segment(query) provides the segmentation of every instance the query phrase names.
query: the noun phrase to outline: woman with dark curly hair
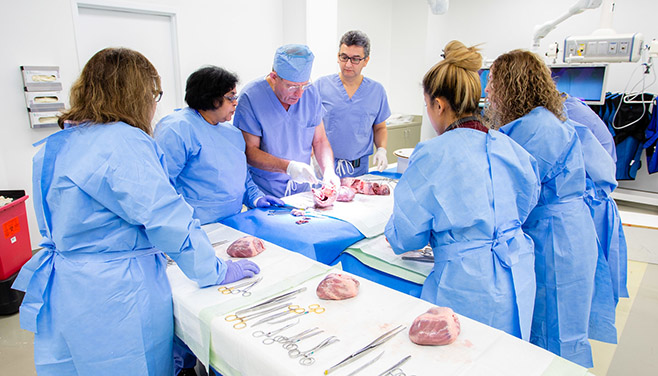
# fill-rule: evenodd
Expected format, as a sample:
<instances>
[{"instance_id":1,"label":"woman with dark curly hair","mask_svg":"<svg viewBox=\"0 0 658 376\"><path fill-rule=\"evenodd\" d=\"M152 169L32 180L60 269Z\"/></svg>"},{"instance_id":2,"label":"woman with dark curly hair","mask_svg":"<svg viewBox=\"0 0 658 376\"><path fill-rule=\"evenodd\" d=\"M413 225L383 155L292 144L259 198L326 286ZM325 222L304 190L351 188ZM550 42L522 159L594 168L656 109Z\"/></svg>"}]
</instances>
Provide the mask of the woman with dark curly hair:
<instances>
[{"instance_id":1,"label":"woman with dark curly hair","mask_svg":"<svg viewBox=\"0 0 658 376\"><path fill-rule=\"evenodd\" d=\"M445 58L427 72L422 82L428 116L438 136L417 146L410 158L409 166L395 188L394 211L384 231L395 253L422 248L429 243L434 251L434 267L423 286L421 298L432 303L450 307L456 312L525 340L529 339L535 293L534 253L532 240L520 227L537 202L540 186L536 162L522 147L500 132L486 128L477 114L481 88L478 72L483 61L476 47L468 47L457 41L451 41L444 49Z\"/></svg>"},{"instance_id":2,"label":"woman with dark curly hair","mask_svg":"<svg viewBox=\"0 0 658 376\"><path fill-rule=\"evenodd\" d=\"M585 187L585 169L580 141L575 130L564 122L563 101L553 82L549 69L538 56L528 51L514 50L497 58L492 65L486 90L490 103L486 116L497 126L503 125L499 130L508 135L528 151L537 161L540 173L542 187L539 202L523 225L524 230L533 238L535 245L535 267L537 282L537 289L530 342L563 357L586 367L592 367L591 348L588 339L588 329L597 260L596 233L592 219L583 198Z\"/></svg>"}]
</instances>

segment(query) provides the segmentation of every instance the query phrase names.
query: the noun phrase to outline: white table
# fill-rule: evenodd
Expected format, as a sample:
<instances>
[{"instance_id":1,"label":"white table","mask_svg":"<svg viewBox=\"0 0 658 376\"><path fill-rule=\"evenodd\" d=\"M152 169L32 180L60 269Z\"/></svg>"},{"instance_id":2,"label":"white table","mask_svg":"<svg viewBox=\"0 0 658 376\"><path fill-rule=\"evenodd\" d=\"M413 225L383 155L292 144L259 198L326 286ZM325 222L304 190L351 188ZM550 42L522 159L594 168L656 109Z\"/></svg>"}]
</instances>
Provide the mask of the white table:
<instances>
[{"instance_id":1,"label":"white table","mask_svg":"<svg viewBox=\"0 0 658 376\"><path fill-rule=\"evenodd\" d=\"M213 287L202 289L185 277L177 266L171 265L167 271L173 292L176 332L204 364L209 364L225 376L244 375L321 375L328 368L390 329L402 324L409 327L415 318L430 308L432 304L357 277L361 283L359 296L343 301L324 301L316 297L315 290L318 284L332 268L266 242L266 251L252 259L261 267L262 282L254 287L252 296L222 295ZM383 351L384 356L359 374L364 375L378 374L407 355L413 356L401 369L408 375L587 375L587 370L540 348L460 315L461 333L456 343L446 346L418 346L409 341L407 329L400 333L379 348L360 359L331 373L336 376L345 376ZM300 317L300 323L280 334L289 336L316 326L325 332L300 342L299 347L303 350L313 347L327 337L333 335L341 340L316 353L316 363L310 366L303 366L289 356L280 344L264 345L261 338L254 338L251 333L258 329L267 331L279 328L286 324L263 324L255 329L251 327L255 319L244 329L238 330L223 318L235 311L302 286L307 287L306 291L292 299L293 303L306 307L311 304L319 304L327 310L321 314L309 313ZM211 241L234 240L245 234L221 225L206 228ZM216 247L218 255L226 258L225 250L229 243Z\"/></svg>"}]
</instances>

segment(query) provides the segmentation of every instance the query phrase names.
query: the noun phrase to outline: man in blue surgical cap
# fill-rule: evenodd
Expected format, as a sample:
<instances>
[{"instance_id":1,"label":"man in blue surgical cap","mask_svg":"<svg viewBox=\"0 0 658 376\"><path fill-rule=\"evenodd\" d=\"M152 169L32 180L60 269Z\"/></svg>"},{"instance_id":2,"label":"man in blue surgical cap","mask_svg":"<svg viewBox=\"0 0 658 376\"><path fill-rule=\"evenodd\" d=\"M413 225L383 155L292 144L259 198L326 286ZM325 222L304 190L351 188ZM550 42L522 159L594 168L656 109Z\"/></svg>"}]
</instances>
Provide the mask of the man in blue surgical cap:
<instances>
[{"instance_id":1,"label":"man in blue surgical cap","mask_svg":"<svg viewBox=\"0 0 658 376\"><path fill-rule=\"evenodd\" d=\"M246 145L246 155L254 181L265 194L280 197L309 190L309 184L319 183L310 162L313 153L323 173L323 183L339 186L340 180L334 171L333 154L322 120L325 113L318 90L310 84L310 77L314 55L306 45L290 44L278 48L274 57L273 70L263 79L258 79L247 84L243 90L235 114L234 125L242 130Z\"/></svg>"}]
</instances>

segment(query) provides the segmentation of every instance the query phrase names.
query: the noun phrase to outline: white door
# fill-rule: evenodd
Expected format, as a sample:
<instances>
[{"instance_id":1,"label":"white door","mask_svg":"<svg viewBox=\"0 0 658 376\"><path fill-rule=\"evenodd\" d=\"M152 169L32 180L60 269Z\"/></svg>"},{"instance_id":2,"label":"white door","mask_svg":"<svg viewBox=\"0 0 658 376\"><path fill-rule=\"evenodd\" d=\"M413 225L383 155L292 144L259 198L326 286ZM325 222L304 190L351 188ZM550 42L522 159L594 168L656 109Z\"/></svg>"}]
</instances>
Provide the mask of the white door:
<instances>
[{"instance_id":1,"label":"white door","mask_svg":"<svg viewBox=\"0 0 658 376\"><path fill-rule=\"evenodd\" d=\"M102 6L87 2L76 2L74 12L78 12L76 19L76 35L78 58L81 69L91 56L103 49L109 47L126 47L138 51L147 57L157 69L160 75L164 94L158 106L154 122L182 106L182 94L177 46L175 13L156 9L143 9L120 7L112 7L111 2L105 1Z\"/></svg>"}]
</instances>

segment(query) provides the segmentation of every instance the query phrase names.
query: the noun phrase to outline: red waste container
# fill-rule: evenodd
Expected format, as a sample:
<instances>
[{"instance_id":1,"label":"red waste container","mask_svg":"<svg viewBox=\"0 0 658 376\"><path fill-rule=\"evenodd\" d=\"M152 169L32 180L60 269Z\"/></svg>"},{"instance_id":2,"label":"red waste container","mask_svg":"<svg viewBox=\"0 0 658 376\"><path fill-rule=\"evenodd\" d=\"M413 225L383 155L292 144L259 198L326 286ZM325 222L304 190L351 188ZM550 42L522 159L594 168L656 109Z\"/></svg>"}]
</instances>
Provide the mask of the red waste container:
<instances>
[{"instance_id":1,"label":"red waste container","mask_svg":"<svg viewBox=\"0 0 658 376\"><path fill-rule=\"evenodd\" d=\"M31 258L32 252L25 206L25 201L28 197L24 191L0 191L0 196L14 198L14 201L4 206L0 207L0 280L4 280L10 277L19 271L22 266Z\"/></svg>"},{"instance_id":2,"label":"red waste container","mask_svg":"<svg viewBox=\"0 0 658 376\"><path fill-rule=\"evenodd\" d=\"M0 207L0 315L7 315L17 313L25 293L11 288L20 268L31 258L32 254L26 211L24 202L28 197L23 190L0 191L0 195L15 199L11 203Z\"/></svg>"}]
</instances>

